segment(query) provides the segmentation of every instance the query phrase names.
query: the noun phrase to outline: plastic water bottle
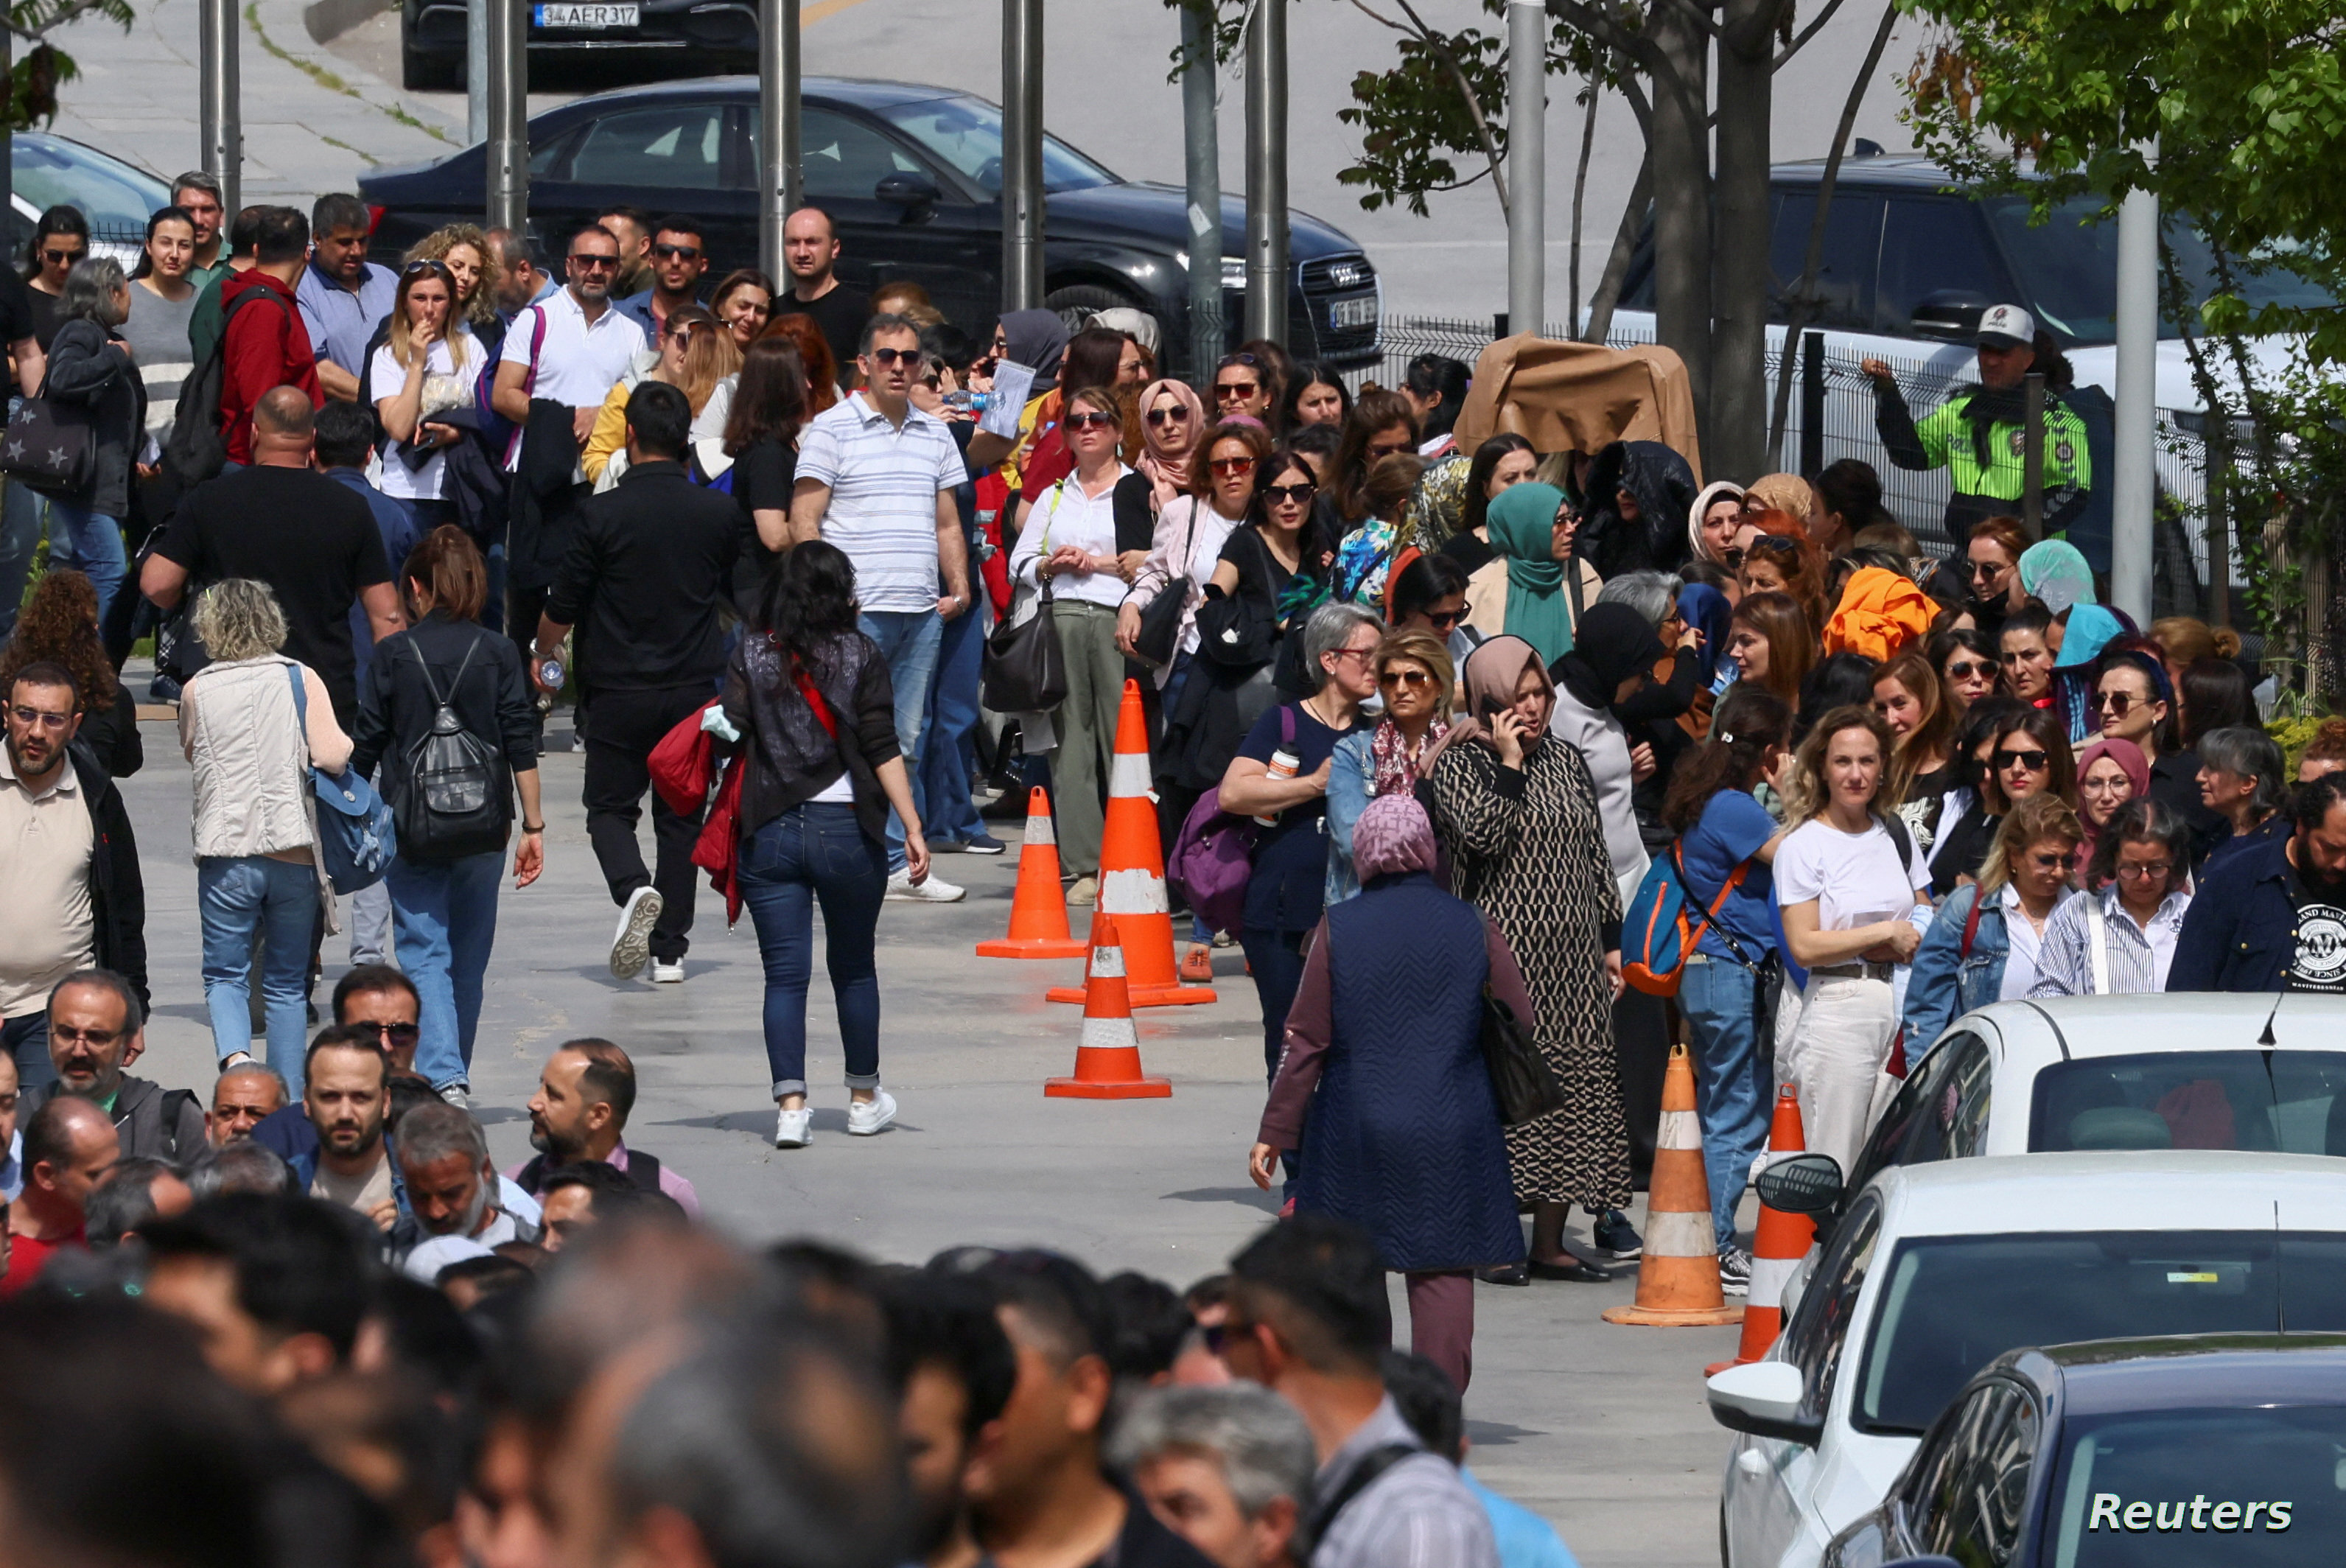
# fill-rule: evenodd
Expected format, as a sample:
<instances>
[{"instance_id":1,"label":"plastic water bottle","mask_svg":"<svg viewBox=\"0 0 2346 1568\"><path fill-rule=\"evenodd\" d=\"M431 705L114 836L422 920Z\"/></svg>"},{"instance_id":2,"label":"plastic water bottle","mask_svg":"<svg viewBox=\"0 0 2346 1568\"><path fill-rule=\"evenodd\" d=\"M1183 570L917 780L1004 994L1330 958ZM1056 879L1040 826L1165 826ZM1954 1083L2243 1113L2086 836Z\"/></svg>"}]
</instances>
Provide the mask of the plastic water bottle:
<instances>
[{"instance_id":1,"label":"plastic water bottle","mask_svg":"<svg viewBox=\"0 0 2346 1568\"><path fill-rule=\"evenodd\" d=\"M1275 782L1294 779L1300 770L1300 757L1282 748L1274 752L1266 768L1266 778ZM1256 815L1253 820L1266 828L1276 824L1277 815Z\"/></svg>"},{"instance_id":2,"label":"plastic water bottle","mask_svg":"<svg viewBox=\"0 0 2346 1568\"><path fill-rule=\"evenodd\" d=\"M536 706L541 716L551 712L566 676L566 665L557 655L541 658L536 667L536 674L544 684L536 699Z\"/></svg>"}]
</instances>

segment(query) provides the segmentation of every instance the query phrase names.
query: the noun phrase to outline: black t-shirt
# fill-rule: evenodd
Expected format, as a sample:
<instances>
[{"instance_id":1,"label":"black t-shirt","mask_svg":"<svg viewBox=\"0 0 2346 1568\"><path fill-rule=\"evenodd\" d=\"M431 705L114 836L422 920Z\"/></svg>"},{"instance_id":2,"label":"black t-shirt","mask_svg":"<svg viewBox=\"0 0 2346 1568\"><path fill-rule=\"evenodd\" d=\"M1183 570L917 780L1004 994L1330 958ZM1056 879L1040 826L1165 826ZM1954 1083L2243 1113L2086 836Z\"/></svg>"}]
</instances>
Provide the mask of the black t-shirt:
<instances>
[{"instance_id":1,"label":"black t-shirt","mask_svg":"<svg viewBox=\"0 0 2346 1568\"><path fill-rule=\"evenodd\" d=\"M347 729L356 716L356 666L349 615L361 589L391 581L381 534L364 500L340 483L308 469L258 466L230 472L193 490L183 501L155 552L189 571L191 591L230 578L257 578L272 587L289 626L282 652L317 672L332 697L338 721Z\"/></svg>"},{"instance_id":2,"label":"black t-shirt","mask_svg":"<svg viewBox=\"0 0 2346 1568\"><path fill-rule=\"evenodd\" d=\"M786 443L770 437L755 442L736 457L732 470L732 494L741 511L745 531L733 575L733 596L737 611L746 619L754 620L765 577L778 555L765 547L757 532L754 514L761 509L789 513L795 479L795 450Z\"/></svg>"},{"instance_id":3,"label":"black t-shirt","mask_svg":"<svg viewBox=\"0 0 2346 1568\"><path fill-rule=\"evenodd\" d=\"M2288 989L2298 992L2346 993L2346 901L2330 892L2309 888L2293 866L2288 875L2289 891L2296 911L2296 936L2294 952L2288 972Z\"/></svg>"},{"instance_id":4,"label":"black t-shirt","mask_svg":"<svg viewBox=\"0 0 2346 1568\"><path fill-rule=\"evenodd\" d=\"M821 331L833 354L842 389L853 381L862 332L872 313L869 298L842 285L812 300L802 300L788 290L774 304L774 317L801 312L811 318Z\"/></svg>"},{"instance_id":5,"label":"black t-shirt","mask_svg":"<svg viewBox=\"0 0 2346 1568\"><path fill-rule=\"evenodd\" d=\"M0 267L0 344L13 344L26 337L38 337L30 298L32 292L25 281L13 269Z\"/></svg>"},{"instance_id":6,"label":"black t-shirt","mask_svg":"<svg viewBox=\"0 0 2346 1568\"><path fill-rule=\"evenodd\" d=\"M24 288L33 334L44 355L48 351L55 337L63 323L63 303L61 296L46 293L26 284Z\"/></svg>"},{"instance_id":7,"label":"black t-shirt","mask_svg":"<svg viewBox=\"0 0 2346 1568\"><path fill-rule=\"evenodd\" d=\"M1287 808L1258 838L1254 865L1246 893L1244 921L1246 926L1282 932L1307 932L1317 924L1324 908L1325 881L1329 860L1324 796ZM1338 742L1352 731L1331 728L1300 703L1280 705L1260 715L1239 748L1238 755L1268 764L1275 752L1284 748L1298 759L1294 777L1308 777L1329 760ZM1293 742L1284 741L1284 715L1293 717Z\"/></svg>"},{"instance_id":8,"label":"black t-shirt","mask_svg":"<svg viewBox=\"0 0 2346 1568\"><path fill-rule=\"evenodd\" d=\"M1497 557L1496 553L1488 543L1470 531L1461 531L1444 542L1436 552L1450 557L1470 575Z\"/></svg>"}]
</instances>

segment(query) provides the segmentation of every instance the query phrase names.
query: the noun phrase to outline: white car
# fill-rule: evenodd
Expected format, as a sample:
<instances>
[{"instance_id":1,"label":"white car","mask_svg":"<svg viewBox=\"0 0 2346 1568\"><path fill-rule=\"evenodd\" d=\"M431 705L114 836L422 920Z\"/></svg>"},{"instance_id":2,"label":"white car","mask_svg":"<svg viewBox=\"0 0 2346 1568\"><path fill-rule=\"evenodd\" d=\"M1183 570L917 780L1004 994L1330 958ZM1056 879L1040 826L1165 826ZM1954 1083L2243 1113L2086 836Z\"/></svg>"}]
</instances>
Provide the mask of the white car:
<instances>
[{"instance_id":1,"label":"white car","mask_svg":"<svg viewBox=\"0 0 2346 1568\"><path fill-rule=\"evenodd\" d=\"M2346 1165L2327 1158L2270 1153L2185 1152L2029 1155L1888 1169L1855 1199L1790 1309L1786 1330L1764 1360L1720 1372L1707 1386L1713 1418L1738 1433L1725 1468L1719 1515L1724 1568L1813 1568L1834 1534L1878 1505L1939 1412L1988 1361L2017 1347L2153 1335L2346 1329Z\"/></svg>"},{"instance_id":2,"label":"white car","mask_svg":"<svg viewBox=\"0 0 2346 1568\"><path fill-rule=\"evenodd\" d=\"M1982 1155L2192 1148L2346 1156L2346 995L2190 993L2002 1003L1961 1015L1922 1058L1870 1135L1844 1186L1853 1196L1882 1169Z\"/></svg>"}]
</instances>

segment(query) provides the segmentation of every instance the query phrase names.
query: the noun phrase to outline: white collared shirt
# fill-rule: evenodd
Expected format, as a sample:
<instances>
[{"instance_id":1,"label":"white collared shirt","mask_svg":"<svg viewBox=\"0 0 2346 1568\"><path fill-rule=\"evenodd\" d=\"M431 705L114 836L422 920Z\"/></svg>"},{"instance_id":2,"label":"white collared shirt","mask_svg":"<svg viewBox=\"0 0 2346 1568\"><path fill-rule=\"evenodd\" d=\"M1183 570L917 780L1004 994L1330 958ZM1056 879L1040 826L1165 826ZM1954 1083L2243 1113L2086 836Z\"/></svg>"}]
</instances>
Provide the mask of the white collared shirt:
<instances>
[{"instance_id":1,"label":"white collared shirt","mask_svg":"<svg viewBox=\"0 0 2346 1568\"><path fill-rule=\"evenodd\" d=\"M556 401L572 408L598 408L648 342L640 325L623 312L608 306L590 322L571 290L563 287L516 314L503 341L499 362L529 365L539 314L546 321L543 341L538 345L536 377L529 384L531 398ZM506 465L510 472L518 461L520 443L515 442Z\"/></svg>"}]
</instances>

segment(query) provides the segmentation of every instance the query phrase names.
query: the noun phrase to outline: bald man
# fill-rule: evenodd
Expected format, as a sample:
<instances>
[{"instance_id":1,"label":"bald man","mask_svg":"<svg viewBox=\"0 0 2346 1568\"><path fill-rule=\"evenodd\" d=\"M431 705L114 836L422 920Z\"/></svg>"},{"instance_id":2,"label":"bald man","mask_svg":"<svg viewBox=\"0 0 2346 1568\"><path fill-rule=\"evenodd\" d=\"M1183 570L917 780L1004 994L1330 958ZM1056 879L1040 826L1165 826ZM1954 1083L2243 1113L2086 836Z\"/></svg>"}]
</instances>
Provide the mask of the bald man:
<instances>
[{"instance_id":1,"label":"bald man","mask_svg":"<svg viewBox=\"0 0 2346 1568\"><path fill-rule=\"evenodd\" d=\"M0 1296L15 1295L36 1278L58 1251L86 1245L85 1210L87 1200L121 1156L113 1122L96 1104L71 1094L49 1100L30 1119L24 1132L25 1187L9 1212L9 1259L5 1276L0 1276Z\"/></svg>"}]
</instances>

